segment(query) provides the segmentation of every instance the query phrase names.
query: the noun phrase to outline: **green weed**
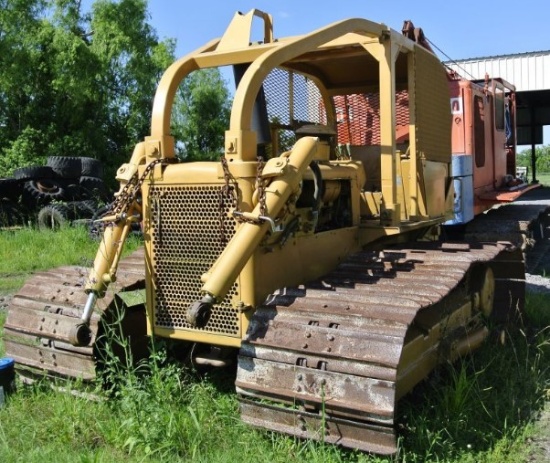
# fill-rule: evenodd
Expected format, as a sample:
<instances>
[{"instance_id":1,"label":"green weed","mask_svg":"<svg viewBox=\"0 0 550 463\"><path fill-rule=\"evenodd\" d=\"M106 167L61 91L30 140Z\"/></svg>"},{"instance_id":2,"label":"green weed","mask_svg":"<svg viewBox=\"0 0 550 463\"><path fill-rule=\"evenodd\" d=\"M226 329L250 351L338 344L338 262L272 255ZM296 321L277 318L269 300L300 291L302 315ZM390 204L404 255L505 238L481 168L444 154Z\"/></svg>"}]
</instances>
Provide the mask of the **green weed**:
<instances>
[{"instance_id":1,"label":"green weed","mask_svg":"<svg viewBox=\"0 0 550 463\"><path fill-rule=\"evenodd\" d=\"M97 250L97 243L90 239L86 227L65 227L57 231L49 230L39 230L35 228L29 227L18 230L0 230L0 294L6 294L15 291L20 288L32 272L54 268L63 265L78 265L87 267L91 265ZM125 254L136 249L141 243L138 238L131 236L125 245Z\"/></svg>"},{"instance_id":2,"label":"green weed","mask_svg":"<svg viewBox=\"0 0 550 463\"><path fill-rule=\"evenodd\" d=\"M5 462L185 462L229 463L234 461L281 463L292 461L323 463L437 462L462 463L486 462L493 463L527 461L530 449L526 442L535 432L533 423L547 400L550 387L550 309L550 296L535 294L527 298L528 325L526 329L507 332L502 345L500 336L492 337L475 353L452 364L444 365L401 402L398 411L399 454L386 458L343 449L321 442L305 441L249 427L240 421L232 371L218 371L200 374L172 358L170 343L156 339L151 342L145 359L132 354L122 312L115 312L102 332L104 349L100 358L102 373L94 391L95 400L54 391L46 381L20 387L0 411L0 461ZM96 243L89 243L92 252L77 231L67 228L55 234L56 249L67 249L64 257L46 257L43 247L50 248L51 233L22 230L22 238L0 234L0 272L30 272L67 263L79 264L84 257L94 256ZM4 249L14 246L27 256L16 259ZM40 256L38 265L29 257L34 254ZM0 327L4 315L0 311Z\"/></svg>"},{"instance_id":3,"label":"green weed","mask_svg":"<svg viewBox=\"0 0 550 463\"><path fill-rule=\"evenodd\" d=\"M532 423L544 406L550 378L550 352L547 347L550 340L550 334L547 329L537 330L530 334L520 330L506 333L504 337L497 336L489 339L481 349L453 364L443 366L426 381L420 384L402 404L401 425L403 429L402 458L407 461L523 461L528 448L524 444L526 438L533 430ZM538 312L538 303L544 300L547 308L550 298L547 294L528 301L527 308L529 319L533 319L533 312ZM550 313L539 312L541 323L550 324Z\"/></svg>"}]
</instances>

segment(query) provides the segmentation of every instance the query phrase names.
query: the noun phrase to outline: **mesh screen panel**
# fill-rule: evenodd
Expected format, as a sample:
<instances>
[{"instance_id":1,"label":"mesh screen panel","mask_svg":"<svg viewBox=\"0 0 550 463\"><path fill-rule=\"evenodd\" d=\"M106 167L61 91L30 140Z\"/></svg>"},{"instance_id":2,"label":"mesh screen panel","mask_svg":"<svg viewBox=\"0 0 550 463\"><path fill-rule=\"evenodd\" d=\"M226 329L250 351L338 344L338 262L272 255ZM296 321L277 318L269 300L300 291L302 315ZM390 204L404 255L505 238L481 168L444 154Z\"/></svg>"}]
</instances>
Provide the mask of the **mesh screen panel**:
<instances>
[{"instance_id":1,"label":"mesh screen panel","mask_svg":"<svg viewBox=\"0 0 550 463\"><path fill-rule=\"evenodd\" d=\"M334 101L337 117L338 144L349 144L357 146L371 146L381 144L380 131L380 97L378 93L366 93L334 97ZM404 90L396 93L396 126L408 126L409 122L409 103L408 92Z\"/></svg>"},{"instance_id":2,"label":"mesh screen panel","mask_svg":"<svg viewBox=\"0 0 550 463\"><path fill-rule=\"evenodd\" d=\"M269 121L272 127L278 128L278 141L279 153L290 149L296 141L295 130L306 124L327 124L326 110L324 106L320 91L314 82L303 75L278 68L270 72L263 85ZM362 94L340 95L333 98L336 112L338 143L359 146L369 146L380 145L380 98L378 93L366 93ZM396 127L409 127L409 98L406 90L396 92Z\"/></svg>"},{"instance_id":3,"label":"mesh screen panel","mask_svg":"<svg viewBox=\"0 0 550 463\"><path fill-rule=\"evenodd\" d=\"M154 267L152 277L156 288L155 301L155 326L163 328L192 329L240 337L239 313L231 305L231 298L238 294L238 284L235 283L226 297L220 304L214 306L211 317L205 327L197 328L188 324L185 319L186 311L192 303L201 299L201 275L208 271L225 247L222 235L228 240L235 234L235 220L229 215L231 200L220 193L222 185L196 185L172 186L154 185L149 190L152 248Z\"/></svg>"},{"instance_id":4,"label":"mesh screen panel","mask_svg":"<svg viewBox=\"0 0 550 463\"><path fill-rule=\"evenodd\" d=\"M311 124L322 124L326 123L325 113L319 89L313 81L305 76L297 73L278 68L274 68L268 75L263 84L269 123L273 127L278 129L278 153L272 153L278 156L281 152L291 149L296 140L294 131L304 125Z\"/></svg>"}]
</instances>

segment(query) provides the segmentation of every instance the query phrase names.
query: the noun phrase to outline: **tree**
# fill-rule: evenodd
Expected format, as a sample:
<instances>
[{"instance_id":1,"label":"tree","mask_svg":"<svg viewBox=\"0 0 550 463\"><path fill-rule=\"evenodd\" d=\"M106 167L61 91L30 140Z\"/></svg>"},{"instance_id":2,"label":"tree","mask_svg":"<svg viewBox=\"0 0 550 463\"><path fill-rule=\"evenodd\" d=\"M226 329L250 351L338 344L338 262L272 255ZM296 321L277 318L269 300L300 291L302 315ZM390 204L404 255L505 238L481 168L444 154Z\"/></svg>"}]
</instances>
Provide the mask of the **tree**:
<instances>
[{"instance_id":1,"label":"tree","mask_svg":"<svg viewBox=\"0 0 550 463\"><path fill-rule=\"evenodd\" d=\"M177 148L179 158L186 161L217 160L223 152L225 131L229 126L231 103L229 91L221 73L218 68L210 68L193 72L185 78L178 90L175 106L175 110L172 116L172 131L178 141Z\"/></svg>"},{"instance_id":2,"label":"tree","mask_svg":"<svg viewBox=\"0 0 550 463\"><path fill-rule=\"evenodd\" d=\"M114 182L115 170L129 158L135 144L149 134L153 98L162 73L174 59L175 40L159 41L155 31L148 23L147 0L95 0L89 12L82 12L81 0L0 0L0 176L9 176L16 167L43 164L48 156L81 156L97 158L105 164L105 180ZM183 160L216 159L223 150L224 132L228 126L230 106L229 93L220 72L215 69L194 72L181 86L173 113L173 133L179 141L179 155Z\"/></svg>"},{"instance_id":3,"label":"tree","mask_svg":"<svg viewBox=\"0 0 550 463\"><path fill-rule=\"evenodd\" d=\"M535 157L536 163L535 165L537 173L546 173L550 172L550 145L546 146L540 146L535 148ZM526 149L517 154L516 158L516 162L518 166L528 167L530 170L532 165L531 162L531 149Z\"/></svg>"},{"instance_id":4,"label":"tree","mask_svg":"<svg viewBox=\"0 0 550 463\"><path fill-rule=\"evenodd\" d=\"M143 0L122 0L117 3L110 0L97 0L93 5L91 26L94 32L91 49L96 56L100 57L101 67L96 70L96 78L101 83L102 99L106 113L104 130L110 149L124 152L127 157L135 143L149 133L153 98L159 80L167 66L173 61L174 41L159 42L155 32L147 22L147 2Z\"/></svg>"},{"instance_id":5,"label":"tree","mask_svg":"<svg viewBox=\"0 0 550 463\"><path fill-rule=\"evenodd\" d=\"M90 13L82 14L80 0L0 0L0 176L9 175L14 168L26 165L43 163L48 156L57 155L93 157L104 161L107 178L114 178L114 170L129 157L135 143L148 134L154 93L158 81L163 71L173 59L174 41L159 41L155 32L147 22L147 0L96 0Z\"/></svg>"}]
</instances>

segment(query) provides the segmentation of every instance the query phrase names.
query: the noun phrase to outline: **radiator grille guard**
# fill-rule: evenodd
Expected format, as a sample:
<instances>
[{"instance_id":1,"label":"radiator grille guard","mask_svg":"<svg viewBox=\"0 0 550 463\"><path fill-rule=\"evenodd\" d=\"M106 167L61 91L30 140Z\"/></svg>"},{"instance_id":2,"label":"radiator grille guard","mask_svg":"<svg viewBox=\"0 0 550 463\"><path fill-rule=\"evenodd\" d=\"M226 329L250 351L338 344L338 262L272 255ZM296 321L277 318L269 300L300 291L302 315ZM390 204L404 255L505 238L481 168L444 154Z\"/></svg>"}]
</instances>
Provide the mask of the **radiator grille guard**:
<instances>
[{"instance_id":1,"label":"radiator grille guard","mask_svg":"<svg viewBox=\"0 0 550 463\"><path fill-rule=\"evenodd\" d=\"M214 306L211 317L205 327L197 328L186 323L185 314L189 306L202 297L200 290L202 286L201 275L208 271L225 247L224 239L229 240L235 234L236 221L229 215L232 200L221 193L222 185L185 185L181 186L151 185L149 192L150 221L151 225L152 275L154 290L154 326L160 328L194 330L235 337L241 337L240 315L230 302L238 293L238 283L234 284L226 297L221 303Z\"/></svg>"}]
</instances>

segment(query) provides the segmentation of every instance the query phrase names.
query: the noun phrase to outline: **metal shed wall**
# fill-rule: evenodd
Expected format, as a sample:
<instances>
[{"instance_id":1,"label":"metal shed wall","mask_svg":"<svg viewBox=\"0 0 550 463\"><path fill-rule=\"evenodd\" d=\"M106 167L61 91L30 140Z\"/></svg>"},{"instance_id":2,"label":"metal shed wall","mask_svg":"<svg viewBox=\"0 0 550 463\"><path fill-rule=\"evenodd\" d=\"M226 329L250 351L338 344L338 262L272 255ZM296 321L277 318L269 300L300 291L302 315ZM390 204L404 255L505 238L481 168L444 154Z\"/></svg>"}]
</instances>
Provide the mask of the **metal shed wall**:
<instances>
[{"instance_id":1,"label":"metal shed wall","mask_svg":"<svg viewBox=\"0 0 550 463\"><path fill-rule=\"evenodd\" d=\"M491 57L460 60L453 63L447 62L448 66L459 74L467 78L478 79L483 79L486 72L491 77L500 77L515 85L517 91L527 91L546 90L550 89L550 51L540 51L511 55L507 55Z\"/></svg>"}]
</instances>

